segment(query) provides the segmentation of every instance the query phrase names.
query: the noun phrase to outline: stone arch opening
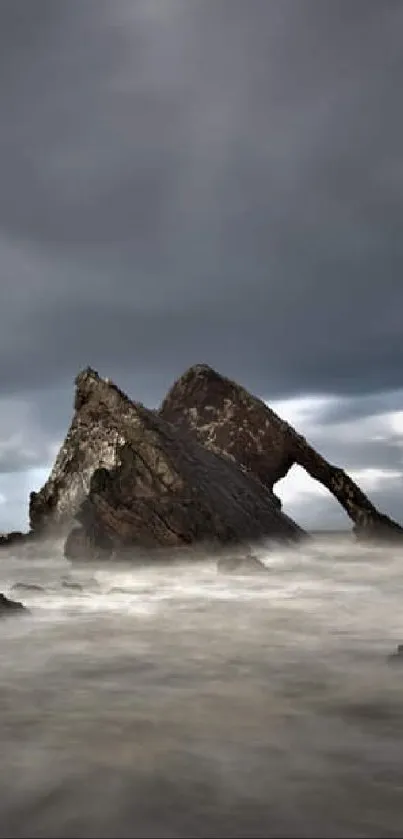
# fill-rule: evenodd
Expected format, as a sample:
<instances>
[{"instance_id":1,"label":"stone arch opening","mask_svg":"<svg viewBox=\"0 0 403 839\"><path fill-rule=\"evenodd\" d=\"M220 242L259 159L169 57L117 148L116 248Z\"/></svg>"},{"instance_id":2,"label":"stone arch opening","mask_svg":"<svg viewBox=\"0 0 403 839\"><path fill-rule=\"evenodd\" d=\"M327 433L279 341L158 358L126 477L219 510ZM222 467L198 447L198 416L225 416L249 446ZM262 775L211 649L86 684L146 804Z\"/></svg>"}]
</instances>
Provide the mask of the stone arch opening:
<instances>
[{"instance_id":1,"label":"stone arch opening","mask_svg":"<svg viewBox=\"0 0 403 839\"><path fill-rule=\"evenodd\" d=\"M351 531L352 523L346 512L331 492L306 472L302 466L294 464L288 472L286 476L277 482L274 487L274 493L281 501L284 512L296 521L309 532L346 532Z\"/></svg>"}]
</instances>

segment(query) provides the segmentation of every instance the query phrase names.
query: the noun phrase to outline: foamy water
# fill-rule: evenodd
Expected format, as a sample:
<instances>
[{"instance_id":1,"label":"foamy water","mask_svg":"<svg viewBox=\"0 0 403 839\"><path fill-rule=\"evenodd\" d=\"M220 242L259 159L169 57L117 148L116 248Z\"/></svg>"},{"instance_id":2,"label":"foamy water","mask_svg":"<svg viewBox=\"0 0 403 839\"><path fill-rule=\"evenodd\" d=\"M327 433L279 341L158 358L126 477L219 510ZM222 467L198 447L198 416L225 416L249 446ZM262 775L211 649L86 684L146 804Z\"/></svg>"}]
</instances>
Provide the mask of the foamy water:
<instances>
[{"instance_id":1,"label":"foamy water","mask_svg":"<svg viewBox=\"0 0 403 839\"><path fill-rule=\"evenodd\" d=\"M340 539L262 554L271 571L267 577L230 578L217 575L213 561L172 568L71 568L57 553L49 558L0 556L0 590L30 607L30 616L2 621L0 653L0 837L395 837L403 836L403 664L390 665L388 655L403 638L403 550L371 548ZM12 589L18 583L38 589Z\"/></svg>"}]
</instances>

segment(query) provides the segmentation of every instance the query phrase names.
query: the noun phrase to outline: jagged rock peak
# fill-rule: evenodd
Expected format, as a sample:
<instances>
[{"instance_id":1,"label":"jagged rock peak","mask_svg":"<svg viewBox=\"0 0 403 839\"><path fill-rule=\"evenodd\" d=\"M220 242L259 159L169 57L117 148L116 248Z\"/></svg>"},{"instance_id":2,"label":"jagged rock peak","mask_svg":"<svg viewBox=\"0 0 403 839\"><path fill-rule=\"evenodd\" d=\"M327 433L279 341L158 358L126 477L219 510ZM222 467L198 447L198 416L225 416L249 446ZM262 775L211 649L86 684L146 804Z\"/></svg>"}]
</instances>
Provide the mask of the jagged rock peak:
<instances>
[{"instance_id":1,"label":"jagged rock peak","mask_svg":"<svg viewBox=\"0 0 403 839\"><path fill-rule=\"evenodd\" d=\"M74 406L75 410L79 410L95 388L99 387L102 381L103 381L97 371L89 366L79 372L75 379L75 397Z\"/></svg>"},{"instance_id":2,"label":"jagged rock peak","mask_svg":"<svg viewBox=\"0 0 403 839\"><path fill-rule=\"evenodd\" d=\"M233 380L223 375L209 365L204 363L199 363L191 366L176 380L166 395L162 403L161 408L171 400L173 393L183 390L196 392L200 386L205 390L207 386L209 394L212 398L217 395L221 396L224 390L227 397L232 396L238 400L244 399L248 404L252 401L254 405L263 407L267 411L271 412L277 422L288 425L280 417L270 410L262 400L252 394L244 387Z\"/></svg>"},{"instance_id":3,"label":"jagged rock peak","mask_svg":"<svg viewBox=\"0 0 403 839\"><path fill-rule=\"evenodd\" d=\"M89 366L79 372L75 379L75 393L74 408L77 412L96 393L100 398L108 396L109 400L113 399L113 394L131 404L133 403L129 398L112 380L107 377L101 377L99 373Z\"/></svg>"}]
</instances>

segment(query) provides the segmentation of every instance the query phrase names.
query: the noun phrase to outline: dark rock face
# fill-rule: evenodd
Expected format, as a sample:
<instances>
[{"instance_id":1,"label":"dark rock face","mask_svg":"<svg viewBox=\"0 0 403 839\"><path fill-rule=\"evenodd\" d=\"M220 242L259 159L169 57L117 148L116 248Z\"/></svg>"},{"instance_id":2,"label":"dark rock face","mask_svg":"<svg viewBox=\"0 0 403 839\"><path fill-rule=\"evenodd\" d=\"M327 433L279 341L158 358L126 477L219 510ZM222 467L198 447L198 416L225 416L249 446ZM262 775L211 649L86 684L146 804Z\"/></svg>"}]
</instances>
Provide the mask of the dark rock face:
<instances>
[{"instance_id":1,"label":"dark rock face","mask_svg":"<svg viewBox=\"0 0 403 839\"><path fill-rule=\"evenodd\" d=\"M130 401L117 387L88 369L78 376L74 417L49 479L41 491L31 495L30 515L33 531L41 533L51 530L71 527L74 516L81 526L72 529L67 538L65 552L71 559L104 558L133 546L172 548L203 541L224 543L263 538L267 536L296 540L304 533L295 523L281 512L264 486L251 475L244 473L237 464L201 445L194 436L177 430L156 413Z\"/></svg>"},{"instance_id":2,"label":"dark rock face","mask_svg":"<svg viewBox=\"0 0 403 839\"><path fill-rule=\"evenodd\" d=\"M260 400L253 396L240 386L205 365L196 365L188 370L172 387L163 401L159 413L161 417L175 425L178 430L194 434L206 447L235 461L247 472L252 473L271 491L276 482L285 476L294 464L298 464L332 493L355 524L355 532L359 536L390 538L403 536L403 528L387 516L379 512L349 476L341 469L331 464L311 447L308 442Z\"/></svg>"},{"instance_id":3,"label":"dark rock face","mask_svg":"<svg viewBox=\"0 0 403 839\"><path fill-rule=\"evenodd\" d=\"M16 614L23 613L23 612L27 613L28 611L25 606L21 603L17 601L13 601L7 598L4 594L0 593L0 618L8 617Z\"/></svg>"}]
</instances>

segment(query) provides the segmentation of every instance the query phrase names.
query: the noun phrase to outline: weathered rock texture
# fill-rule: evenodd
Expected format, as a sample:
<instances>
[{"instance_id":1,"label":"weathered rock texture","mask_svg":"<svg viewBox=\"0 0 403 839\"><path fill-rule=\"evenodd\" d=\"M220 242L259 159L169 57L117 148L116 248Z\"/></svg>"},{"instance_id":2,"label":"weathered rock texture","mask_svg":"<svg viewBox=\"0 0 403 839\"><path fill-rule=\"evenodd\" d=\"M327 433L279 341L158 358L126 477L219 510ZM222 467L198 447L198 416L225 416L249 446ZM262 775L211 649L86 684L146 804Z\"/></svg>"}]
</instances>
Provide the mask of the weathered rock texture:
<instances>
[{"instance_id":1,"label":"weathered rock texture","mask_svg":"<svg viewBox=\"0 0 403 839\"><path fill-rule=\"evenodd\" d=\"M237 462L245 471L254 474L271 492L277 481L284 477L294 464L298 464L332 493L354 523L357 535L370 536L402 537L403 529L386 515L380 513L349 476L341 469L331 464L288 424L262 402L236 383L222 376L206 365L196 365L188 370L173 386L162 403L159 413L161 417L175 425L178 430L190 431L208 448Z\"/></svg>"},{"instance_id":2,"label":"weathered rock texture","mask_svg":"<svg viewBox=\"0 0 403 839\"><path fill-rule=\"evenodd\" d=\"M116 386L100 378L94 370L86 369L76 380L75 414L48 481L38 494L32 493L30 508L31 527L36 533L70 527L74 516L81 525L70 532L66 544L66 554L75 559L85 556L108 556L115 551L136 545L148 547L173 547L200 541L226 542L258 539L267 536L295 539L302 535L302 530L280 511L261 482L240 469L236 463L200 444L194 435L175 428L155 412L129 400Z\"/></svg>"},{"instance_id":3,"label":"weathered rock texture","mask_svg":"<svg viewBox=\"0 0 403 839\"><path fill-rule=\"evenodd\" d=\"M130 419L132 415L132 403L122 395L116 387L100 380L96 372L88 368L76 377L75 413L69 431L59 452L49 478L43 488L37 493L31 492L29 513L31 530L37 534L43 533L67 531L81 503L88 493L93 472L99 467L112 468L117 464L117 446L124 441L120 431L120 423Z\"/></svg>"}]
</instances>

